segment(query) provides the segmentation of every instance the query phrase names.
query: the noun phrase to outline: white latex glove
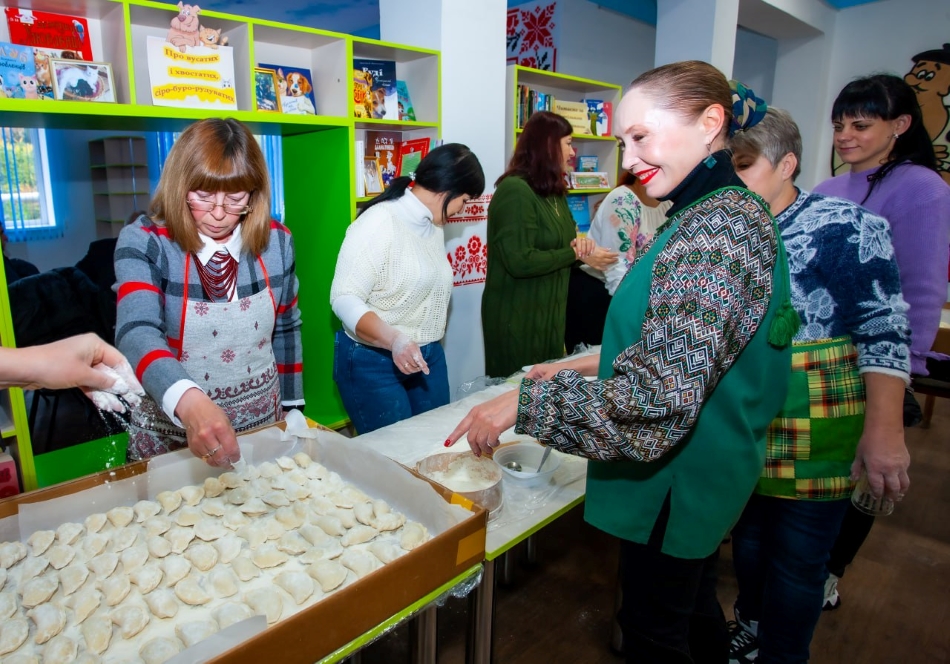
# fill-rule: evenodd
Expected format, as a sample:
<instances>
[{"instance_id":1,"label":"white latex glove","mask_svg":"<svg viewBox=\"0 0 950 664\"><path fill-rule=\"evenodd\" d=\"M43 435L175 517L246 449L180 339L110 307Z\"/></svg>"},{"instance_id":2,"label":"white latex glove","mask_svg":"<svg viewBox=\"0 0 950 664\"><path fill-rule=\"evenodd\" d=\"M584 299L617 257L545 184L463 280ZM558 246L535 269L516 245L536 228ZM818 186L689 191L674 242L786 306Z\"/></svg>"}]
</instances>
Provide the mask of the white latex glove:
<instances>
[{"instance_id":1,"label":"white latex glove","mask_svg":"<svg viewBox=\"0 0 950 664\"><path fill-rule=\"evenodd\" d=\"M419 346L407 335L403 333L398 333L392 343L390 349L392 353L394 363L401 372L407 375L421 371L426 375L430 374L427 364L424 360Z\"/></svg>"},{"instance_id":2,"label":"white latex glove","mask_svg":"<svg viewBox=\"0 0 950 664\"><path fill-rule=\"evenodd\" d=\"M112 386L104 390L94 390L84 389L85 393L98 409L120 413L126 412L127 407L131 408L137 406L145 395L145 391L135 376L130 365L127 361L123 361L114 367L101 363L94 365L93 369L115 379Z\"/></svg>"}]
</instances>

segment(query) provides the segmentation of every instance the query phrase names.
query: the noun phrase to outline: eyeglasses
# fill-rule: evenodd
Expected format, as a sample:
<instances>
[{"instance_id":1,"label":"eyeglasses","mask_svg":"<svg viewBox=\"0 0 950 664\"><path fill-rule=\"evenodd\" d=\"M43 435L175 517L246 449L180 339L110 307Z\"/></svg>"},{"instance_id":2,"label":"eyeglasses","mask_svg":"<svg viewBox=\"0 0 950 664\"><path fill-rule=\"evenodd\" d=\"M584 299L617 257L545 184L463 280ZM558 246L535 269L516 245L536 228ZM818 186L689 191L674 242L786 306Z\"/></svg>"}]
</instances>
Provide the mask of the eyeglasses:
<instances>
[{"instance_id":1,"label":"eyeglasses","mask_svg":"<svg viewBox=\"0 0 950 664\"><path fill-rule=\"evenodd\" d=\"M220 204L209 200L197 199L187 199L187 204L190 209L202 212L210 212L219 207L223 208L226 213L234 215L241 215L245 214L251 210L251 206L244 204L236 204L230 203Z\"/></svg>"}]
</instances>

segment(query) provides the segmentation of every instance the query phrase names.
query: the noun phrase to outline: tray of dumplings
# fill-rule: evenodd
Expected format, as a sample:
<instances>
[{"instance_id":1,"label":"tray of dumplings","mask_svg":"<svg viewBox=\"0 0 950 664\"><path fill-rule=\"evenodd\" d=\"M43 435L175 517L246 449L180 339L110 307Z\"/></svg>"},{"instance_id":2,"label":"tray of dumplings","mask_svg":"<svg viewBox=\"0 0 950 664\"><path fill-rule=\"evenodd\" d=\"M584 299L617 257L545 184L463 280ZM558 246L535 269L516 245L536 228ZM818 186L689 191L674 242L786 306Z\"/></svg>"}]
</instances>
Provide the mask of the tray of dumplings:
<instances>
[{"instance_id":1,"label":"tray of dumplings","mask_svg":"<svg viewBox=\"0 0 950 664\"><path fill-rule=\"evenodd\" d=\"M4 662L182 662L186 661L257 662L276 655L283 662L315 662L394 615L484 559L485 512L476 506L471 512L451 503L451 495L363 445L337 434L294 424L270 427L239 437L245 464L240 472L210 468L183 450L137 464L0 502L0 607L0 659Z\"/></svg>"}]
</instances>

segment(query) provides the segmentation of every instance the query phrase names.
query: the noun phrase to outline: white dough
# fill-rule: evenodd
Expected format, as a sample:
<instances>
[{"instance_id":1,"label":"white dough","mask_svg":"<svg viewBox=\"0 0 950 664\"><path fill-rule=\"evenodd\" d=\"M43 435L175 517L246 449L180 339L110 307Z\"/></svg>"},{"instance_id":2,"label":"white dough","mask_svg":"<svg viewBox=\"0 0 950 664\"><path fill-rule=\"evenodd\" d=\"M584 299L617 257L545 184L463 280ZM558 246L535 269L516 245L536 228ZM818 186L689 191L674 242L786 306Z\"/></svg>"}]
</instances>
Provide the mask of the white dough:
<instances>
[{"instance_id":1,"label":"white dough","mask_svg":"<svg viewBox=\"0 0 950 664\"><path fill-rule=\"evenodd\" d=\"M162 508L160 504L154 501L147 500L143 500L136 503L133 507L133 511L135 515L135 522L142 523L148 519L157 515L161 512Z\"/></svg>"},{"instance_id":2,"label":"white dough","mask_svg":"<svg viewBox=\"0 0 950 664\"><path fill-rule=\"evenodd\" d=\"M292 555L300 555L310 548L310 543L306 540L296 531L289 531L282 536L278 541L277 547L279 550Z\"/></svg>"},{"instance_id":3,"label":"white dough","mask_svg":"<svg viewBox=\"0 0 950 664\"><path fill-rule=\"evenodd\" d=\"M157 563L149 563L129 575L130 581L136 585L142 595L148 594L158 586L164 577L164 573Z\"/></svg>"},{"instance_id":4,"label":"white dough","mask_svg":"<svg viewBox=\"0 0 950 664\"><path fill-rule=\"evenodd\" d=\"M330 560L321 560L309 566L306 571L320 586L325 593L333 590L339 586L345 581L347 574L346 568L338 562Z\"/></svg>"},{"instance_id":5,"label":"white dough","mask_svg":"<svg viewBox=\"0 0 950 664\"><path fill-rule=\"evenodd\" d=\"M276 510L274 517L282 526L289 530L299 528L305 521L306 515L301 516L299 512L290 507L281 507Z\"/></svg>"},{"instance_id":6,"label":"white dough","mask_svg":"<svg viewBox=\"0 0 950 664\"><path fill-rule=\"evenodd\" d=\"M303 525L299 528L299 532L306 540L312 544L317 544L331 538L327 533L317 526L308 523Z\"/></svg>"},{"instance_id":7,"label":"white dough","mask_svg":"<svg viewBox=\"0 0 950 664\"><path fill-rule=\"evenodd\" d=\"M361 524L350 529L342 537L340 541L342 545L347 547L367 542L375 538L378 533L376 529L370 526Z\"/></svg>"},{"instance_id":8,"label":"white dough","mask_svg":"<svg viewBox=\"0 0 950 664\"><path fill-rule=\"evenodd\" d=\"M81 630L87 649L96 654L102 654L107 650L111 642L113 631L113 621L106 617L98 616L88 619L82 626Z\"/></svg>"},{"instance_id":9,"label":"white dough","mask_svg":"<svg viewBox=\"0 0 950 664\"><path fill-rule=\"evenodd\" d=\"M232 568L240 579L244 582L246 582L261 575L260 568L255 565L248 557L240 556L233 560L231 564Z\"/></svg>"},{"instance_id":10,"label":"white dough","mask_svg":"<svg viewBox=\"0 0 950 664\"><path fill-rule=\"evenodd\" d=\"M160 535L168 531L171 527L173 523L169 517L161 515L157 515L146 520L143 525L147 536L151 537L152 536Z\"/></svg>"},{"instance_id":11,"label":"white dough","mask_svg":"<svg viewBox=\"0 0 950 664\"><path fill-rule=\"evenodd\" d=\"M230 597L238 593L240 582L233 570L225 566L219 566L209 572L208 579L217 596L220 597Z\"/></svg>"},{"instance_id":12,"label":"white dough","mask_svg":"<svg viewBox=\"0 0 950 664\"><path fill-rule=\"evenodd\" d=\"M110 615L113 622L119 626L123 638L128 639L132 638L144 629L150 620L148 612L145 607L137 605L130 605L121 607L112 611Z\"/></svg>"},{"instance_id":13,"label":"white dough","mask_svg":"<svg viewBox=\"0 0 950 664\"><path fill-rule=\"evenodd\" d=\"M131 589L131 585L128 574L115 574L102 582L101 581L100 588L109 607L115 606L122 602L128 595Z\"/></svg>"},{"instance_id":14,"label":"white dough","mask_svg":"<svg viewBox=\"0 0 950 664\"><path fill-rule=\"evenodd\" d=\"M24 558L28 552L26 545L19 541L0 543L0 568L8 569Z\"/></svg>"},{"instance_id":15,"label":"white dough","mask_svg":"<svg viewBox=\"0 0 950 664\"><path fill-rule=\"evenodd\" d=\"M298 466L305 469L309 467L313 462L310 456L303 452L299 452L294 454L292 458Z\"/></svg>"},{"instance_id":16,"label":"white dough","mask_svg":"<svg viewBox=\"0 0 950 664\"><path fill-rule=\"evenodd\" d=\"M85 564L79 561L75 561L62 569L59 575L63 590L64 595L70 595L80 588L84 584L88 577L89 571Z\"/></svg>"},{"instance_id":17,"label":"white dough","mask_svg":"<svg viewBox=\"0 0 950 664\"><path fill-rule=\"evenodd\" d=\"M266 541L267 537L262 526L255 524L249 524L238 529L236 535L241 538L247 541L250 549L256 549Z\"/></svg>"},{"instance_id":18,"label":"white dough","mask_svg":"<svg viewBox=\"0 0 950 664\"><path fill-rule=\"evenodd\" d=\"M75 543L78 538L84 534L85 529L83 525L78 523L67 522L59 526L56 531L56 537L60 544L67 545L71 545Z\"/></svg>"},{"instance_id":19,"label":"white dough","mask_svg":"<svg viewBox=\"0 0 950 664\"><path fill-rule=\"evenodd\" d=\"M8 578L8 572L6 569L0 568L0 590L4 587Z\"/></svg>"},{"instance_id":20,"label":"white dough","mask_svg":"<svg viewBox=\"0 0 950 664\"><path fill-rule=\"evenodd\" d=\"M239 487L229 491L227 495L227 501L233 505L241 505L251 498L251 493L249 489L243 487Z\"/></svg>"},{"instance_id":21,"label":"white dough","mask_svg":"<svg viewBox=\"0 0 950 664\"><path fill-rule=\"evenodd\" d=\"M163 536L170 543L172 553L181 554L195 538L195 534L193 528L185 528L178 526L171 527Z\"/></svg>"},{"instance_id":22,"label":"white dough","mask_svg":"<svg viewBox=\"0 0 950 664\"><path fill-rule=\"evenodd\" d=\"M184 623L180 623L175 626L175 630L176 634L186 647L190 647L195 644L209 637L218 631L218 627L213 621L207 620L193 621Z\"/></svg>"},{"instance_id":23,"label":"white dough","mask_svg":"<svg viewBox=\"0 0 950 664\"><path fill-rule=\"evenodd\" d=\"M279 620L283 612L283 599L277 591L270 587L260 587L252 590L244 594L244 599L248 606L258 615L264 615L268 624L273 624Z\"/></svg>"},{"instance_id":24,"label":"white dough","mask_svg":"<svg viewBox=\"0 0 950 664\"><path fill-rule=\"evenodd\" d=\"M214 547L205 543L199 543L191 546L185 551L184 556L187 559L198 569L205 572L211 569L218 562L218 553Z\"/></svg>"},{"instance_id":25,"label":"white dough","mask_svg":"<svg viewBox=\"0 0 950 664\"><path fill-rule=\"evenodd\" d=\"M290 557L272 544L263 544L251 554L251 559L253 563L262 569L272 568L285 563Z\"/></svg>"},{"instance_id":26,"label":"white dough","mask_svg":"<svg viewBox=\"0 0 950 664\"><path fill-rule=\"evenodd\" d=\"M133 528L125 527L116 532L112 540L114 552L119 553L132 546L137 542L142 531L142 529L138 527Z\"/></svg>"},{"instance_id":27,"label":"white dough","mask_svg":"<svg viewBox=\"0 0 950 664\"><path fill-rule=\"evenodd\" d=\"M232 530L236 530L251 523L251 519L236 507L229 507L224 515L223 520L224 525Z\"/></svg>"},{"instance_id":28,"label":"white dough","mask_svg":"<svg viewBox=\"0 0 950 664\"><path fill-rule=\"evenodd\" d=\"M0 621L8 619L16 613L18 606L15 594L12 592L0 593Z\"/></svg>"},{"instance_id":29,"label":"white dough","mask_svg":"<svg viewBox=\"0 0 950 664\"><path fill-rule=\"evenodd\" d=\"M26 618L18 617L6 621L0 625L0 656L17 650L26 640L29 635L29 624Z\"/></svg>"},{"instance_id":30,"label":"white dough","mask_svg":"<svg viewBox=\"0 0 950 664\"><path fill-rule=\"evenodd\" d=\"M270 511L270 509L259 497L252 497L248 500L240 505L240 511L250 516L258 516L266 513Z\"/></svg>"},{"instance_id":31,"label":"white dough","mask_svg":"<svg viewBox=\"0 0 950 664\"><path fill-rule=\"evenodd\" d=\"M54 540L56 536L55 532L51 530L42 530L34 532L27 540L27 544L32 548L32 555L36 556L40 556L47 550Z\"/></svg>"},{"instance_id":32,"label":"white dough","mask_svg":"<svg viewBox=\"0 0 950 664\"><path fill-rule=\"evenodd\" d=\"M393 531L398 529L406 523L406 517L400 513L391 512L384 514L377 514L376 525L377 529L381 531Z\"/></svg>"},{"instance_id":33,"label":"white dough","mask_svg":"<svg viewBox=\"0 0 950 664\"><path fill-rule=\"evenodd\" d=\"M354 549L347 549L340 558L340 563L355 573L357 578L361 578L378 568L380 564L376 557L365 551Z\"/></svg>"},{"instance_id":34,"label":"white dough","mask_svg":"<svg viewBox=\"0 0 950 664\"><path fill-rule=\"evenodd\" d=\"M221 474L218 479L223 486L229 489L233 489L243 485L244 481L240 475L233 471L229 471Z\"/></svg>"},{"instance_id":35,"label":"white dough","mask_svg":"<svg viewBox=\"0 0 950 664\"><path fill-rule=\"evenodd\" d=\"M282 469L278 465L272 462L265 462L257 466L260 472L260 476L264 478L272 478L282 474Z\"/></svg>"},{"instance_id":36,"label":"white dough","mask_svg":"<svg viewBox=\"0 0 950 664\"><path fill-rule=\"evenodd\" d=\"M83 538L82 549L88 559L96 556L103 552L110 541L109 535L98 533L93 533Z\"/></svg>"},{"instance_id":37,"label":"white dough","mask_svg":"<svg viewBox=\"0 0 950 664\"><path fill-rule=\"evenodd\" d=\"M222 630L238 622L248 619L254 615L251 609L242 602L232 601L224 604L214 610L213 615L218 624Z\"/></svg>"},{"instance_id":38,"label":"white dough","mask_svg":"<svg viewBox=\"0 0 950 664\"><path fill-rule=\"evenodd\" d=\"M414 549L423 543L428 539L428 534L426 528L419 523L410 521L406 523L402 530L400 537L400 546L407 551Z\"/></svg>"},{"instance_id":39,"label":"white dough","mask_svg":"<svg viewBox=\"0 0 950 664\"><path fill-rule=\"evenodd\" d=\"M165 538L160 535L153 535L147 539L146 543L148 554L154 558L163 558L171 553L172 549L171 543Z\"/></svg>"},{"instance_id":40,"label":"white dough","mask_svg":"<svg viewBox=\"0 0 950 664\"><path fill-rule=\"evenodd\" d=\"M212 499L222 494L227 487L220 478L209 477L205 479L203 486L205 498Z\"/></svg>"},{"instance_id":41,"label":"white dough","mask_svg":"<svg viewBox=\"0 0 950 664\"><path fill-rule=\"evenodd\" d=\"M102 599L102 595L96 588L88 588L79 591L69 599L68 604L73 611L75 623L80 624L87 618L100 606Z\"/></svg>"},{"instance_id":42,"label":"white dough","mask_svg":"<svg viewBox=\"0 0 950 664\"><path fill-rule=\"evenodd\" d=\"M51 547L47 552L47 556L50 565L55 569L60 570L72 561L76 554L75 549L71 546L62 544L58 544Z\"/></svg>"},{"instance_id":43,"label":"white dough","mask_svg":"<svg viewBox=\"0 0 950 664\"><path fill-rule=\"evenodd\" d=\"M286 456L282 456L275 459L276 464L282 469L286 471L296 470L298 466L293 458Z\"/></svg>"},{"instance_id":44,"label":"white dough","mask_svg":"<svg viewBox=\"0 0 950 664\"><path fill-rule=\"evenodd\" d=\"M20 573L19 583L22 584L42 574L49 566L49 559L43 556L27 558L19 567Z\"/></svg>"},{"instance_id":45,"label":"white dough","mask_svg":"<svg viewBox=\"0 0 950 664\"><path fill-rule=\"evenodd\" d=\"M41 664L39 657L33 654L20 653L16 653L3 659L3 664Z\"/></svg>"},{"instance_id":46,"label":"white dough","mask_svg":"<svg viewBox=\"0 0 950 664\"><path fill-rule=\"evenodd\" d=\"M119 560L117 553L107 552L98 555L89 560L87 563L88 568L94 572L100 579L106 578L114 572L118 564Z\"/></svg>"},{"instance_id":47,"label":"white dough","mask_svg":"<svg viewBox=\"0 0 950 664\"><path fill-rule=\"evenodd\" d=\"M194 530L195 534L199 539L210 542L225 536L229 531L215 519L208 518L204 518L195 525Z\"/></svg>"},{"instance_id":48,"label":"white dough","mask_svg":"<svg viewBox=\"0 0 950 664\"><path fill-rule=\"evenodd\" d=\"M326 515L314 515L310 518L310 522L324 530L329 535L339 537L345 534L345 529L340 519L334 516Z\"/></svg>"},{"instance_id":49,"label":"white dough","mask_svg":"<svg viewBox=\"0 0 950 664\"><path fill-rule=\"evenodd\" d=\"M194 526L201 520L203 516L201 512L198 508L191 506L186 506L179 510L175 517L175 521L179 526L186 527Z\"/></svg>"},{"instance_id":50,"label":"white dough","mask_svg":"<svg viewBox=\"0 0 950 664\"><path fill-rule=\"evenodd\" d=\"M162 491L155 497L166 514L170 514L179 508L182 502L182 497L179 491Z\"/></svg>"},{"instance_id":51,"label":"white dough","mask_svg":"<svg viewBox=\"0 0 950 664\"><path fill-rule=\"evenodd\" d=\"M379 540L368 543L367 550L379 559L382 563L387 564L399 557L405 554L405 550L391 541L386 541Z\"/></svg>"},{"instance_id":52,"label":"white dough","mask_svg":"<svg viewBox=\"0 0 950 664\"><path fill-rule=\"evenodd\" d=\"M145 597L145 601L152 615L157 618L163 619L175 617L179 611L180 605L176 597L177 589L175 593L171 589L164 588L151 593ZM180 587L184 580L178 584Z\"/></svg>"},{"instance_id":53,"label":"white dough","mask_svg":"<svg viewBox=\"0 0 950 664\"><path fill-rule=\"evenodd\" d=\"M43 652L43 664L72 664L75 660L78 653L78 644L72 639L64 635L60 634L51 639L47 644Z\"/></svg>"},{"instance_id":54,"label":"white dough","mask_svg":"<svg viewBox=\"0 0 950 664\"><path fill-rule=\"evenodd\" d=\"M131 507L121 506L109 510L106 514L108 520L112 523L115 528L120 529L131 523L134 517L134 512Z\"/></svg>"},{"instance_id":55,"label":"white dough","mask_svg":"<svg viewBox=\"0 0 950 664\"><path fill-rule=\"evenodd\" d=\"M287 529L278 521L274 518L267 518L262 524L264 534L267 540L276 540L283 536Z\"/></svg>"},{"instance_id":56,"label":"white dough","mask_svg":"<svg viewBox=\"0 0 950 664\"><path fill-rule=\"evenodd\" d=\"M300 562L304 564L311 564L320 560L331 559L338 558L345 550L339 540L328 536L327 539L316 544L309 550L299 557Z\"/></svg>"},{"instance_id":57,"label":"white dough","mask_svg":"<svg viewBox=\"0 0 950 664\"><path fill-rule=\"evenodd\" d=\"M39 645L45 643L60 633L66 625L66 616L64 610L53 604L47 603L36 607L28 611L26 615L33 620L36 628L34 639L35 643Z\"/></svg>"},{"instance_id":58,"label":"white dough","mask_svg":"<svg viewBox=\"0 0 950 664\"><path fill-rule=\"evenodd\" d=\"M101 513L94 513L85 518L84 523L87 533L98 533L107 522L107 518L105 514Z\"/></svg>"},{"instance_id":59,"label":"white dough","mask_svg":"<svg viewBox=\"0 0 950 664\"><path fill-rule=\"evenodd\" d=\"M218 553L220 563L229 563L240 554L243 545L240 537L230 534L214 541L213 544Z\"/></svg>"},{"instance_id":60,"label":"white dough","mask_svg":"<svg viewBox=\"0 0 950 664\"><path fill-rule=\"evenodd\" d=\"M188 486L178 489L182 499L187 506L194 506L198 504L205 495L204 488L195 486Z\"/></svg>"},{"instance_id":61,"label":"white dough","mask_svg":"<svg viewBox=\"0 0 950 664\"><path fill-rule=\"evenodd\" d=\"M179 555L169 555L163 561L166 586L174 586L191 571L192 565L190 561Z\"/></svg>"},{"instance_id":62,"label":"white dough","mask_svg":"<svg viewBox=\"0 0 950 664\"><path fill-rule=\"evenodd\" d=\"M201 511L206 514L213 517L223 517L229 508L222 498L213 498L202 501L200 508Z\"/></svg>"},{"instance_id":63,"label":"white dough","mask_svg":"<svg viewBox=\"0 0 950 664\"><path fill-rule=\"evenodd\" d=\"M261 496L261 499L265 504L275 508L289 506L291 501L285 494L285 492L273 490Z\"/></svg>"},{"instance_id":64,"label":"white dough","mask_svg":"<svg viewBox=\"0 0 950 664\"><path fill-rule=\"evenodd\" d=\"M187 576L176 584L174 588L175 595L183 602L190 605L200 605L208 603L212 598L204 589L197 578L193 576Z\"/></svg>"},{"instance_id":65,"label":"white dough","mask_svg":"<svg viewBox=\"0 0 950 664\"><path fill-rule=\"evenodd\" d=\"M29 608L37 606L46 602L51 598L58 588L59 584L58 576L55 574L50 574L32 579L24 584L21 589L21 603L24 607Z\"/></svg>"},{"instance_id":66,"label":"white dough","mask_svg":"<svg viewBox=\"0 0 950 664\"><path fill-rule=\"evenodd\" d=\"M278 574L274 579L274 583L282 588L291 595L297 605L301 604L314 594L315 585L313 580L307 573L300 571L285 570Z\"/></svg>"},{"instance_id":67,"label":"white dough","mask_svg":"<svg viewBox=\"0 0 950 664\"><path fill-rule=\"evenodd\" d=\"M146 664L163 664L181 651L181 647L178 641L175 639L163 637L158 637L150 640L143 645L139 652L140 655Z\"/></svg>"},{"instance_id":68,"label":"white dough","mask_svg":"<svg viewBox=\"0 0 950 664\"><path fill-rule=\"evenodd\" d=\"M124 572L128 574L137 570L143 566L148 560L150 555L150 551L148 547L144 545L138 545L129 548L122 552L120 559L122 563Z\"/></svg>"}]
</instances>

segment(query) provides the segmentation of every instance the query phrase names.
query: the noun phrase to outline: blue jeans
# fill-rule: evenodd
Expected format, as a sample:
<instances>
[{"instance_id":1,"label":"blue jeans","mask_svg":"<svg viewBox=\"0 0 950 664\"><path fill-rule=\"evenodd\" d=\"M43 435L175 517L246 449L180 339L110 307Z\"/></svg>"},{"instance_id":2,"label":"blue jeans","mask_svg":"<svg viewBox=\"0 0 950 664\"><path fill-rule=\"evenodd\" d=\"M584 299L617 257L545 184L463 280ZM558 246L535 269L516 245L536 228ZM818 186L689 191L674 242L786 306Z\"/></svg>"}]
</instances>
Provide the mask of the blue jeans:
<instances>
[{"instance_id":1,"label":"blue jeans","mask_svg":"<svg viewBox=\"0 0 950 664\"><path fill-rule=\"evenodd\" d=\"M420 349L430 372L428 376L420 372L408 375L403 374L395 365L390 351L355 342L341 329L335 336L333 376L350 419L359 434L367 433L449 403L449 386L444 352L440 343L435 342L424 345Z\"/></svg>"},{"instance_id":2,"label":"blue jeans","mask_svg":"<svg viewBox=\"0 0 950 664\"><path fill-rule=\"evenodd\" d=\"M850 502L848 498L830 501L808 501L753 495L732 532L733 557L739 590L736 606L744 621L758 621L758 664L800 664L808 661L810 641L821 612L829 555Z\"/></svg>"}]
</instances>

